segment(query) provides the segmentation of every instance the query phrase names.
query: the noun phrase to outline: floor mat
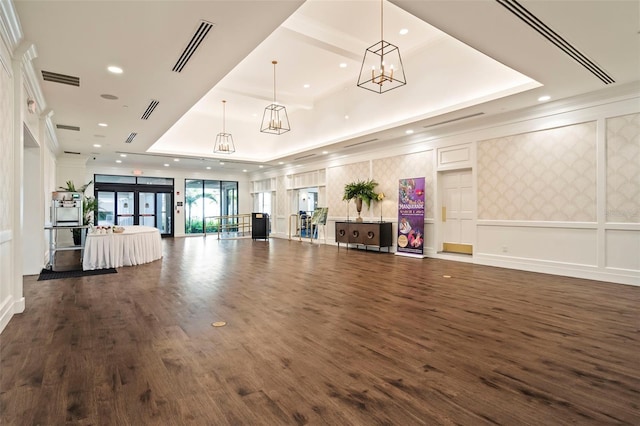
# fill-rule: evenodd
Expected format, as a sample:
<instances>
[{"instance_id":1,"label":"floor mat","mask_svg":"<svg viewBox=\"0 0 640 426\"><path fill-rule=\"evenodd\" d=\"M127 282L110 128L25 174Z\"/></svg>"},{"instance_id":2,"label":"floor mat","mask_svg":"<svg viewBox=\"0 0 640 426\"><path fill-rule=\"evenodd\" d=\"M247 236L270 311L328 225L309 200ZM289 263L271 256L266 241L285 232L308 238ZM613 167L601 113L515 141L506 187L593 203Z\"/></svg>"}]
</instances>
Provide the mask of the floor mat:
<instances>
[{"instance_id":1,"label":"floor mat","mask_svg":"<svg viewBox=\"0 0 640 426\"><path fill-rule=\"evenodd\" d=\"M39 276L38 281L58 279L99 275L117 273L117 270L114 268L110 268L106 269L89 270L85 271L81 270L59 271L58 272L45 269L42 270Z\"/></svg>"}]
</instances>

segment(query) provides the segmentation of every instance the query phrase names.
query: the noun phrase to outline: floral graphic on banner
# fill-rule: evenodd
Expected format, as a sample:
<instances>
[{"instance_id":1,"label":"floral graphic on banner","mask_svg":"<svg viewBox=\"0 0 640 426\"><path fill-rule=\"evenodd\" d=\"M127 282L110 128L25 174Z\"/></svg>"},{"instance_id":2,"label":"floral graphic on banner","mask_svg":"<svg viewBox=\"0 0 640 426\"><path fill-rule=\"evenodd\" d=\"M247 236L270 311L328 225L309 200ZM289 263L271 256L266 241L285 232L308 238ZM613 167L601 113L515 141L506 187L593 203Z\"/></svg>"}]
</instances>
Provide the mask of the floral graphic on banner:
<instances>
[{"instance_id":1,"label":"floral graphic on banner","mask_svg":"<svg viewBox=\"0 0 640 426\"><path fill-rule=\"evenodd\" d=\"M425 194L425 177L419 178L399 179L398 226L397 253L404 253L418 255L422 256L424 249L424 216L425 202L424 198Z\"/></svg>"}]
</instances>

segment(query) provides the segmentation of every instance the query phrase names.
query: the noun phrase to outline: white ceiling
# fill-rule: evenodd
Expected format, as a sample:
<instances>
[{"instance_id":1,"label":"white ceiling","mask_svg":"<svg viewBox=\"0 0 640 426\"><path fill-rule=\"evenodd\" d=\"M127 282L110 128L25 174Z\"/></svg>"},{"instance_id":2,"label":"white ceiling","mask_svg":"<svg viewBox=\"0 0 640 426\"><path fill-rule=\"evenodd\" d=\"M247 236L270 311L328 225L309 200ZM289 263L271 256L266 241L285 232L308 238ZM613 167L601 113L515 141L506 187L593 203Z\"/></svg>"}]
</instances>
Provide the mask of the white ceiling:
<instances>
[{"instance_id":1,"label":"white ceiling","mask_svg":"<svg viewBox=\"0 0 640 426\"><path fill-rule=\"evenodd\" d=\"M427 132L424 126L482 112L483 118L537 104L537 97L546 93L556 100L639 81L640 75L640 2L630 1L520 1L528 10L616 80L608 86L494 0L393 1L384 3L384 39L400 47L408 85L380 95L355 87L365 49L380 40L380 2L364 0L250 1L15 1L15 5L26 40L34 43L39 56L33 61L38 74L43 70L80 77L80 88L41 80L42 89L54 123L81 127L80 131L56 130L61 150L76 152L98 164L138 168L148 167L219 168L222 159L226 170L258 170L259 166L269 167L349 152L345 147L365 141L406 138L404 131L411 128L416 139ZM276 77L277 101L287 107L292 131L279 136L259 133L263 109L273 101L273 60L277 60ZM201 20L216 24L181 73L170 71ZM222 130L222 99L227 100L225 130L233 135L237 151L230 155L213 155L214 136ZM160 103L147 121L139 119L153 98ZM125 69L122 75L110 74L106 69L111 64ZM124 142L131 132L138 133L132 143ZM101 94L117 95L118 100L105 100ZM398 35L401 28L409 29L408 35ZM170 160L180 156L179 164Z\"/></svg>"}]
</instances>

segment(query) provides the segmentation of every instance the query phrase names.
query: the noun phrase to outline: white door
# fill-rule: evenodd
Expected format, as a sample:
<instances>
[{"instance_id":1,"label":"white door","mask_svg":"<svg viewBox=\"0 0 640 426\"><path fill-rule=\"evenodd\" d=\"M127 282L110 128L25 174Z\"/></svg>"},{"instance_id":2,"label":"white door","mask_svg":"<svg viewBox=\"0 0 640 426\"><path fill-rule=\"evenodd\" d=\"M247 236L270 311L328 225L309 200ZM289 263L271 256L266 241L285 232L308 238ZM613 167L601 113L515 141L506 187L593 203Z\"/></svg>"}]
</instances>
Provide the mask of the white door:
<instances>
[{"instance_id":1,"label":"white door","mask_svg":"<svg viewBox=\"0 0 640 426\"><path fill-rule=\"evenodd\" d=\"M473 224L474 210L473 197L472 174L471 169L467 169L441 173L442 191L442 211L443 251L468 254L472 254L472 249L474 229Z\"/></svg>"}]
</instances>

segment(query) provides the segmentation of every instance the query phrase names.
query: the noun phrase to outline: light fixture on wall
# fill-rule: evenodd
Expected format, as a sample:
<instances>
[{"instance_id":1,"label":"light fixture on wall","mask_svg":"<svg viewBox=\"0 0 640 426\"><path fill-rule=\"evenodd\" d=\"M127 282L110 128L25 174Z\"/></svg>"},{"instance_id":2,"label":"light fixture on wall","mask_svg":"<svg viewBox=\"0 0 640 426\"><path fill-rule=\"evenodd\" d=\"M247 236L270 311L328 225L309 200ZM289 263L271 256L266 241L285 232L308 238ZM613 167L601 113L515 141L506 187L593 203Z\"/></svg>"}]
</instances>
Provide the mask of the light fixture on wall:
<instances>
[{"instance_id":1,"label":"light fixture on wall","mask_svg":"<svg viewBox=\"0 0 640 426\"><path fill-rule=\"evenodd\" d=\"M272 61L274 72L274 90L273 103L266 107L264 112L260 131L264 133L268 133L280 135L291 130L285 106L278 104L276 100L276 67L277 61Z\"/></svg>"},{"instance_id":2,"label":"light fixture on wall","mask_svg":"<svg viewBox=\"0 0 640 426\"><path fill-rule=\"evenodd\" d=\"M214 153L226 154L230 154L235 152L235 147L232 135L225 132L225 125L226 117L225 112L226 100L222 100L223 110L223 127L221 133L217 134L214 147Z\"/></svg>"},{"instance_id":3,"label":"light fixture on wall","mask_svg":"<svg viewBox=\"0 0 640 426\"><path fill-rule=\"evenodd\" d=\"M383 4L384 0L381 0L381 41L371 46L366 50L358 80L357 86L380 94L407 84L403 66L402 61L398 47L384 40L383 33Z\"/></svg>"},{"instance_id":4,"label":"light fixture on wall","mask_svg":"<svg viewBox=\"0 0 640 426\"><path fill-rule=\"evenodd\" d=\"M37 105L35 101L31 98L28 98L27 101L27 109L30 114L34 114L35 113L37 109Z\"/></svg>"}]
</instances>

